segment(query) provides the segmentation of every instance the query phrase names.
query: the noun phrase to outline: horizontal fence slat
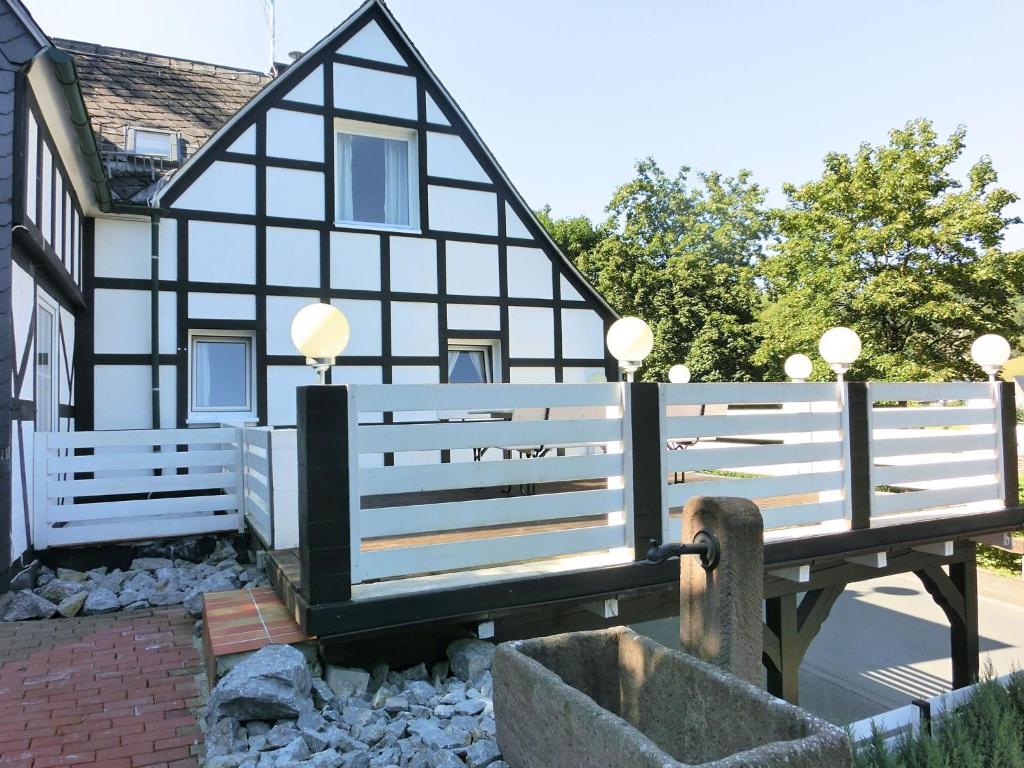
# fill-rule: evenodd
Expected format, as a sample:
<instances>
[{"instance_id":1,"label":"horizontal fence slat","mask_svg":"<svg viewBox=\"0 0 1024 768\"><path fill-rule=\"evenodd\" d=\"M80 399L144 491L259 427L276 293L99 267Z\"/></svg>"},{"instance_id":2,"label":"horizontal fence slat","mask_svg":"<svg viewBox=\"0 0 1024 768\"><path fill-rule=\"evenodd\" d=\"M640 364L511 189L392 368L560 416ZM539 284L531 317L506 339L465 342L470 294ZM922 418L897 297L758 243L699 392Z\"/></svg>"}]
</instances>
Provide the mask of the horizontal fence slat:
<instances>
[{"instance_id":1,"label":"horizontal fence slat","mask_svg":"<svg viewBox=\"0 0 1024 768\"><path fill-rule=\"evenodd\" d=\"M613 513L624 509L625 497L622 489L600 489L585 491L508 497L370 509L362 509L360 513L360 532L363 539L391 536L555 520Z\"/></svg>"},{"instance_id":2,"label":"horizontal fence slat","mask_svg":"<svg viewBox=\"0 0 1024 768\"><path fill-rule=\"evenodd\" d=\"M250 451L243 451L243 460L246 466L255 470L265 477L269 475L270 467L269 463L266 457L258 455Z\"/></svg>"},{"instance_id":3,"label":"horizontal fence slat","mask_svg":"<svg viewBox=\"0 0 1024 768\"><path fill-rule=\"evenodd\" d=\"M842 458L842 443L838 441L816 443L799 443L717 448L713 449L692 448L688 449L666 451L666 467L669 472L683 472L703 469L707 470L742 467L750 467L837 460Z\"/></svg>"},{"instance_id":4,"label":"horizontal fence slat","mask_svg":"<svg viewBox=\"0 0 1024 768\"><path fill-rule=\"evenodd\" d=\"M988 475L996 476L997 470L996 461L994 457L984 457L955 461L909 465L893 465L874 468L873 474L875 485L898 485L906 483L921 482Z\"/></svg>"},{"instance_id":5,"label":"horizontal fence slat","mask_svg":"<svg viewBox=\"0 0 1024 768\"><path fill-rule=\"evenodd\" d=\"M193 513L222 511L233 512L238 510L238 497L234 494L219 494L215 495L191 496L184 497L99 502L84 504L57 504L48 506L47 519L49 523L72 522L85 522L99 520L135 518L145 518L151 516L178 515L185 516ZM122 523L119 528L122 533L116 538L121 538L130 528L125 528ZM146 520L140 527L148 527L150 521Z\"/></svg>"},{"instance_id":6,"label":"horizontal fence slat","mask_svg":"<svg viewBox=\"0 0 1024 768\"><path fill-rule=\"evenodd\" d=\"M618 441L622 439L622 419L581 419L573 421L471 421L446 423L365 425L357 428L360 453L374 453L466 448L574 445L598 442Z\"/></svg>"},{"instance_id":7,"label":"horizontal fence slat","mask_svg":"<svg viewBox=\"0 0 1024 768\"><path fill-rule=\"evenodd\" d=\"M47 462L47 470L54 474L67 473L145 469L166 469L215 466L233 464L236 459L236 453L234 449L218 450L172 451L137 453L105 453L93 455L69 456L49 455Z\"/></svg>"},{"instance_id":8,"label":"horizontal fence slat","mask_svg":"<svg viewBox=\"0 0 1024 768\"><path fill-rule=\"evenodd\" d=\"M234 487L238 479L237 472L226 472L179 474L167 474L163 475L74 480L50 480L47 484L47 498L54 498L182 491L214 490Z\"/></svg>"},{"instance_id":9,"label":"horizontal fence slat","mask_svg":"<svg viewBox=\"0 0 1024 768\"><path fill-rule=\"evenodd\" d=\"M107 523L91 525L80 525L51 528L47 533L49 546L64 546L178 536L191 536L203 534L238 530L238 513L231 514L145 520L145 525L126 526L122 523Z\"/></svg>"},{"instance_id":10,"label":"horizontal fence slat","mask_svg":"<svg viewBox=\"0 0 1024 768\"><path fill-rule=\"evenodd\" d=\"M740 412L734 415L692 416L668 417L666 427L668 439L677 439L691 437L711 437L745 435L806 433L817 431L829 431L841 429L841 413L837 412L803 412L768 414L744 414Z\"/></svg>"},{"instance_id":11,"label":"horizontal fence slat","mask_svg":"<svg viewBox=\"0 0 1024 768\"><path fill-rule=\"evenodd\" d=\"M905 383L899 382L879 382L869 384L869 392L872 402L887 401L904 401L929 402L941 400L961 400L990 398L992 394L991 386L984 382Z\"/></svg>"},{"instance_id":12,"label":"horizontal fence slat","mask_svg":"<svg viewBox=\"0 0 1024 768\"><path fill-rule=\"evenodd\" d=\"M832 500L765 508L761 509L765 530L770 529L814 524L843 518L845 514L844 502L840 500Z\"/></svg>"},{"instance_id":13,"label":"horizontal fence slat","mask_svg":"<svg viewBox=\"0 0 1024 768\"><path fill-rule=\"evenodd\" d=\"M269 498L270 494L269 486L265 478L250 472L246 474L245 481L246 488L254 494L264 499Z\"/></svg>"},{"instance_id":14,"label":"horizontal fence slat","mask_svg":"<svg viewBox=\"0 0 1024 768\"><path fill-rule=\"evenodd\" d=\"M835 471L782 476L751 478L727 478L720 480L673 484L667 487L668 500L671 507L682 507L691 499L698 496L730 496L746 498L754 500L759 499L841 489L843 484L843 472Z\"/></svg>"},{"instance_id":15,"label":"horizontal fence slat","mask_svg":"<svg viewBox=\"0 0 1024 768\"><path fill-rule=\"evenodd\" d=\"M920 718L920 709L911 703L902 707L868 718L853 723L848 726L851 738L856 743L866 741L872 738L875 732L884 736L917 726Z\"/></svg>"},{"instance_id":16,"label":"horizontal fence slat","mask_svg":"<svg viewBox=\"0 0 1024 768\"><path fill-rule=\"evenodd\" d=\"M238 427L220 428L139 430L122 430L75 432L54 432L48 434L48 444L50 449L77 448L114 447L206 444L233 443L238 439Z\"/></svg>"},{"instance_id":17,"label":"horizontal fence slat","mask_svg":"<svg viewBox=\"0 0 1024 768\"><path fill-rule=\"evenodd\" d=\"M937 508L998 499L998 484L994 481L990 483L944 489L936 489L888 494L875 493L873 501L873 514L883 515Z\"/></svg>"},{"instance_id":18,"label":"horizontal fence slat","mask_svg":"<svg viewBox=\"0 0 1024 768\"><path fill-rule=\"evenodd\" d=\"M936 434L922 437L908 437L874 438L872 442L872 451L875 458L884 458L925 454L938 454L985 450L994 450L996 446L996 435L992 433L936 432Z\"/></svg>"},{"instance_id":19,"label":"horizontal fence slat","mask_svg":"<svg viewBox=\"0 0 1024 768\"><path fill-rule=\"evenodd\" d=\"M429 385L351 385L359 412L502 410L518 408L546 408L619 405L620 399L620 385L612 383L574 384L452 384Z\"/></svg>"},{"instance_id":20,"label":"horizontal fence slat","mask_svg":"<svg viewBox=\"0 0 1024 768\"><path fill-rule=\"evenodd\" d=\"M497 565L617 548L625 546L625 525L614 525L483 539L468 541L370 551L360 553L360 566L364 581L368 580L463 569L489 567Z\"/></svg>"},{"instance_id":21,"label":"horizontal fence slat","mask_svg":"<svg viewBox=\"0 0 1024 768\"><path fill-rule=\"evenodd\" d=\"M574 457L551 457L485 462L472 462L410 466L366 468L360 470L360 494L367 495L407 492L418 492L464 488L487 487L579 480L619 476L623 475L623 454L599 454Z\"/></svg>"},{"instance_id":22,"label":"horizontal fence slat","mask_svg":"<svg viewBox=\"0 0 1024 768\"><path fill-rule=\"evenodd\" d=\"M661 384L663 405L746 404L773 404L787 402L814 402L825 401L838 402L838 389L835 383L788 383L780 382L746 383L709 383Z\"/></svg>"},{"instance_id":23,"label":"horizontal fence slat","mask_svg":"<svg viewBox=\"0 0 1024 768\"><path fill-rule=\"evenodd\" d=\"M875 408L872 415L873 429L921 428L930 427L980 425L993 424L995 419L995 410L990 407L977 408L955 407L918 407L916 408Z\"/></svg>"}]
</instances>

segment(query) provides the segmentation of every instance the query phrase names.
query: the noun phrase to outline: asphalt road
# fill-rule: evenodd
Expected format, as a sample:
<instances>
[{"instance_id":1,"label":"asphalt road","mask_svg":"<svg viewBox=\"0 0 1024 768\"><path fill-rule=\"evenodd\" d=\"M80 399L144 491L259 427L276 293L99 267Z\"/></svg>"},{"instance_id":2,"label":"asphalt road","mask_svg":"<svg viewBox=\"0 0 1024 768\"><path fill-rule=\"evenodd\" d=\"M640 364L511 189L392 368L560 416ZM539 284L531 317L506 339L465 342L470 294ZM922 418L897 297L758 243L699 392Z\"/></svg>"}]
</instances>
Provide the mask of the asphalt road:
<instances>
[{"instance_id":1,"label":"asphalt road","mask_svg":"<svg viewBox=\"0 0 1024 768\"><path fill-rule=\"evenodd\" d=\"M801 668L801 705L835 723L844 724L902 706L917 697L930 697L950 689L949 629L944 615L912 574L887 577L848 586L810 648ZM982 664L989 659L998 675L1024 666L1024 580L999 576L979 570L979 617ZM677 642L677 620L663 620L635 627L665 644Z\"/></svg>"}]
</instances>

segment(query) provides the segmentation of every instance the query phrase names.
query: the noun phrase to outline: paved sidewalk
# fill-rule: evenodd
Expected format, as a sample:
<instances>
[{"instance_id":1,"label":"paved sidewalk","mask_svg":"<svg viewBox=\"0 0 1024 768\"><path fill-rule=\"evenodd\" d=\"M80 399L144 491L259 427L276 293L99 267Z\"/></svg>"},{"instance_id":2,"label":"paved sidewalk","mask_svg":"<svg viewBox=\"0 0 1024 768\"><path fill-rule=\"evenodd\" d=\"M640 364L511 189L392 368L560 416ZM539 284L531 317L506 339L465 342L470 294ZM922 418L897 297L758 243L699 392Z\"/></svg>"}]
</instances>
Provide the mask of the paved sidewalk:
<instances>
[{"instance_id":1,"label":"paved sidewalk","mask_svg":"<svg viewBox=\"0 0 1024 768\"><path fill-rule=\"evenodd\" d=\"M192 636L194 621L179 607L78 618L9 623L0 623L0 768L48 768L52 766L81 766L85 768L198 768L197 747L202 738L193 711L199 700L194 676L202 667Z\"/></svg>"}]
</instances>

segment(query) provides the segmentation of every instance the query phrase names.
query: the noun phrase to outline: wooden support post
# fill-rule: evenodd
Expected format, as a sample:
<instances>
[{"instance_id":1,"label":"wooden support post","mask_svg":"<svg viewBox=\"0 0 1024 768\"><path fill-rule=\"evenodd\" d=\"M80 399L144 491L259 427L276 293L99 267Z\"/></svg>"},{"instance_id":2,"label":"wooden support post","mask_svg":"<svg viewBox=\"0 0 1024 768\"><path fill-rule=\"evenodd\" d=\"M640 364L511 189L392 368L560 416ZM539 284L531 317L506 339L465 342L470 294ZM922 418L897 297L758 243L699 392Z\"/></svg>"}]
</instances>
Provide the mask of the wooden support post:
<instances>
[{"instance_id":1,"label":"wooden support post","mask_svg":"<svg viewBox=\"0 0 1024 768\"><path fill-rule=\"evenodd\" d=\"M622 385L626 388L624 404L626 462L629 462L626 490L627 496L627 517L632 520L633 541L635 561L645 560L650 539L662 539L662 496L664 492L665 474L662 470L663 446L660 438L662 413L658 385L654 383L631 383Z\"/></svg>"},{"instance_id":2,"label":"wooden support post","mask_svg":"<svg viewBox=\"0 0 1024 768\"><path fill-rule=\"evenodd\" d=\"M349 489L349 409L347 386L304 386L297 389L297 442L299 549L302 593L310 605L347 601L351 599L350 498Z\"/></svg>"},{"instance_id":3,"label":"wooden support post","mask_svg":"<svg viewBox=\"0 0 1024 768\"><path fill-rule=\"evenodd\" d=\"M1005 507L1010 508L1020 506L1017 443L1016 438L1016 415L1015 384L1010 382L998 382L996 391L997 423L997 446L1000 453L998 459L1000 487L1000 493Z\"/></svg>"},{"instance_id":4,"label":"wooden support post","mask_svg":"<svg viewBox=\"0 0 1024 768\"><path fill-rule=\"evenodd\" d=\"M949 565L949 574L940 567L927 568L915 572L929 593L946 615L950 623L950 631L953 689L962 688L977 682L980 668L979 651L977 579L976 564L976 545L972 542L961 542L958 547L966 548L965 557Z\"/></svg>"},{"instance_id":5,"label":"wooden support post","mask_svg":"<svg viewBox=\"0 0 1024 768\"><path fill-rule=\"evenodd\" d=\"M848 453L844 458L850 462L844 469L847 479L846 488L849 493L848 506L851 528L855 530L869 528L871 524L871 503L873 495L871 440L870 414L871 406L867 384L863 382L845 382L844 407L847 411L845 420L846 432L843 437L848 446Z\"/></svg>"}]
</instances>

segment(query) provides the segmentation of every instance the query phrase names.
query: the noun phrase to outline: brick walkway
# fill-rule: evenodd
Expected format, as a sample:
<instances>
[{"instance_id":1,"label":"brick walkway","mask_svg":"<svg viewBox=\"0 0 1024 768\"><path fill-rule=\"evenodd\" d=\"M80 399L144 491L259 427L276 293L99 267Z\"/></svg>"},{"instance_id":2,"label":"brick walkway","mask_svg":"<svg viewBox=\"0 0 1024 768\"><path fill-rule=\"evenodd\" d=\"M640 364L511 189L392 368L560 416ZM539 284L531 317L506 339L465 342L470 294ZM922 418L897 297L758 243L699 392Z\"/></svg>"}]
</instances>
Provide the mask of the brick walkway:
<instances>
[{"instance_id":1,"label":"brick walkway","mask_svg":"<svg viewBox=\"0 0 1024 768\"><path fill-rule=\"evenodd\" d=\"M181 607L90 617L0 624L0 768L48 768L52 766L81 766L85 768L198 768L197 745L202 739L193 711L199 700L194 675L201 670L201 662L192 640L193 623Z\"/></svg>"}]
</instances>

